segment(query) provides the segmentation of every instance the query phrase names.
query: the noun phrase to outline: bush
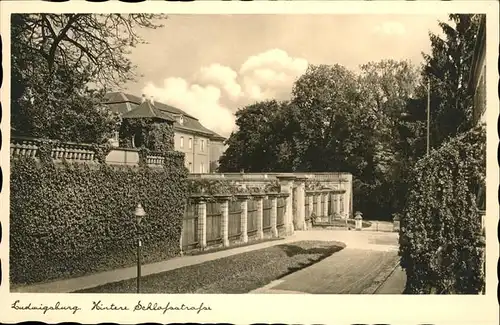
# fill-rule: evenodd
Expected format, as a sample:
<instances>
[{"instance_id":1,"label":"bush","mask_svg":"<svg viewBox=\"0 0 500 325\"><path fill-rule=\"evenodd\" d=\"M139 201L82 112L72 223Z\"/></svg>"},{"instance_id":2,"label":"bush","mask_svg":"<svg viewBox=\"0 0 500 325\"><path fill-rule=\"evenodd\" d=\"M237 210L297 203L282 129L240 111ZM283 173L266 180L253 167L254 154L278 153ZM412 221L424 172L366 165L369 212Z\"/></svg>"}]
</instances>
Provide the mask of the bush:
<instances>
[{"instance_id":1,"label":"bush","mask_svg":"<svg viewBox=\"0 0 500 325\"><path fill-rule=\"evenodd\" d=\"M148 215L142 220L144 263L154 262L177 255L187 194L187 172L182 162L182 156L172 154L167 157L165 169L135 168L113 168L104 164L95 166L80 164L38 162L30 158L12 160L10 187L10 279L13 284L26 284L62 278L80 276L90 273L134 265L136 258L136 223L133 213L136 205L141 202Z\"/></svg>"},{"instance_id":2,"label":"bush","mask_svg":"<svg viewBox=\"0 0 500 325\"><path fill-rule=\"evenodd\" d=\"M486 141L485 128L480 126L463 135L449 141L437 150L433 150L428 156L422 159L416 164L405 209L401 218L400 241L401 266L407 270L407 293L429 293L435 291L439 293L478 293L484 288L483 259L483 248L481 244L481 217L476 205L476 195L478 187L485 182L485 145Z\"/></svg>"}]
</instances>

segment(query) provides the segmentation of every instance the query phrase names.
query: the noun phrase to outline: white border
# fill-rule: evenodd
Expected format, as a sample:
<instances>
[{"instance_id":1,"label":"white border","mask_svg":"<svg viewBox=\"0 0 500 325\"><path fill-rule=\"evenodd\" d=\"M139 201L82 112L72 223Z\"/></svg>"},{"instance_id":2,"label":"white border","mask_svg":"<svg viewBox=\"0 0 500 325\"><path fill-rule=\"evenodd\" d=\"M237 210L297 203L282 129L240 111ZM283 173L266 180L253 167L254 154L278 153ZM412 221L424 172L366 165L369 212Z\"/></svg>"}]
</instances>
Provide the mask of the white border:
<instances>
[{"instance_id":1,"label":"white border","mask_svg":"<svg viewBox=\"0 0 500 325\"><path fill-rule=\"evenodd\" d=\"M49 322L69 321L90 323L103 322L135 323L144 322L219 322L242 323L264 322L299 323L368 323L499 324L496 294L498 282L496 274L499 247L497 241L498 207L497 194L499 175L496 157L498 142L496 127L499 110L497 93L498 73L496 67L498 56L499 32L498 1L411 1L338 1L214 2L210 1L189 3L150 1L135 5L113 1L105 3L91 3L80 1L53 3L29 1L0 1L0 8L4 53L3 59L4 79L1 94L3 113L1 128L2 132L2 150L0 157L4 180L0 203L3 238L0 248L0 256L2 263L2 285L0 289L0 321L9 323L30 320ZM487 244L487 287L485 296L460 296L322 295L141 295L140 300L165 304L169 301L178 304L184 303L196 305L202 302L211 307L212 311L198 314L182 312L168 312L164 315L159 312L89 312L85 310L73 315L69 312L49 312L44 315L38 312L21 312L12 310L9 305L17 299L38 304L60 301L65 304L76 304L89 309L95 299L122 304L134 305L139 298L134 295L52 294L32 294L8 293L8 234L9 178L9 127L10 59L8 55L10 48L10 12L161 12L169 14L276 14L280 13L297 14L407 14L466 13L487 13L487 125L487 216L485 221Z\"/></svg>"}]
</instances>

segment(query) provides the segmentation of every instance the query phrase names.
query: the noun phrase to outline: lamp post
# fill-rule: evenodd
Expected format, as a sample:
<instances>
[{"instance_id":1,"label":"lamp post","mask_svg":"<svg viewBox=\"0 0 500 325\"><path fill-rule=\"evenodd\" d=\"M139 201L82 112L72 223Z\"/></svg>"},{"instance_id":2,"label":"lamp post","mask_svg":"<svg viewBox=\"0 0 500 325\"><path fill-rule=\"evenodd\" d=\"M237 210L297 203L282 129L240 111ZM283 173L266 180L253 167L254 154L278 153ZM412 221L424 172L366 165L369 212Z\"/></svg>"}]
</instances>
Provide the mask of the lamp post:
<instances>
[{"instance_id":1,"label":"lamp post","mask_svg":"<svg viewBox=\"0 0 500 325\"><path fill-rule=\"evenodd\" d=\"M136 208L134 213L136 218L137 226L137 293L140 293L141 268L141 244L142 246L141 239L141 222L142 218L146 215L146 213L141 204L139 203Z\"/></svg>"}]
</instances>

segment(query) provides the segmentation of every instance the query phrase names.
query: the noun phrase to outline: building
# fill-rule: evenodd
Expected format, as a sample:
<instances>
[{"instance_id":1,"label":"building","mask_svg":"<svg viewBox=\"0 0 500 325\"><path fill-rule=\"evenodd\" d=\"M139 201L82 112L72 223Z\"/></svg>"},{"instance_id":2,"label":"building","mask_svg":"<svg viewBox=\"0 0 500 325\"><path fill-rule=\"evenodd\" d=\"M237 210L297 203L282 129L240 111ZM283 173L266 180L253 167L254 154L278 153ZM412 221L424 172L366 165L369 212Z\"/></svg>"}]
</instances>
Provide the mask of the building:
<instances>
[{"instance_id":1,"label":"building","mask_svg":"<svg viewBox=\"0 0 500 325\"><path fill-rule=\"evenodd\" d=\"M174 130L174 146L175 150L185 153L185 164L191 173L204 173L215 172L218 166L218 162L225 149L224 143L225 138L210 130L202 125L197 118L175 107L159 102L150 99L147 106L152 106L154 111L165 119L172 119ZM105 95L105 104L114 112L121 114L125 114L139 108L146 101L146 98L120 92L112 92Z\"/></svg>"},{"instance_id":2,"label":"building","mask_svg":"<svg viewBox=\"0 0 500 325\"><path fill-rule=\"evenodd\" d=\"M479 28L476 39L472 61L472 67L470 72L468 85L470 90L473 94L473 104L474 120L476 123L481 122L486 122L485 114L486 108L486 16L482 14Z\"/></svg>"}]
</instances>

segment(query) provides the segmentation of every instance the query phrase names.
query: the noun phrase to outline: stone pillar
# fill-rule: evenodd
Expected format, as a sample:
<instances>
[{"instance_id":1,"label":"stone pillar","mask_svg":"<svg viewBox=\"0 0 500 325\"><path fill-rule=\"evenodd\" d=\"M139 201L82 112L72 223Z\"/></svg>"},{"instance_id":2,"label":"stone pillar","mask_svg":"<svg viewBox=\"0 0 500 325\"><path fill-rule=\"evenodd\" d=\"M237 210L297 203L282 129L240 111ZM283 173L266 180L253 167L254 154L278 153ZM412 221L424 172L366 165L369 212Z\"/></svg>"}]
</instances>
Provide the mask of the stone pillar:
<instances>
[{"instance_id":1,"label":"stone pillar","mask_svg":"<svg viewBox=\"0 0 500 325\"><path fill-rule=\"evenodd\" d=\"M353 192L352 175L345 173L340 176L342 177L340 187L342 191L339 196L342 196L341 202L343 203L341 210L343 211L342 214L347 218L354 217L353 204Z\"/></svg>"},{"instance_id":2,"label":"stone pillar","mask_svg":"<svg viewBox=\"0 0 500 325\"><path fill-rule=\"evenodd\" d=\"M271 234L272 238L277 238L278 236L277 223L277 201L278 193L268 193L268 197L271 202L270 222L271 230Z\"/></svg>"},{"instance_id":3,"label":"stone pillar","mask_svg":"<svg viewBox=\"0 0 500 325\"><path fill-rule=\"evenodd\" d=\"M248 211L248 201L249 195L245 194L237 194L236 196L239 201L240 201L241 207L241 240L243 243L247 243L248 241L247 225Z\"/></svg>"},{"instance_id":4,"label":"stone pillar","mask_svg":"<svg viewBox=\"0 0 500 325\"><path fill-rule=\"evenodd\" d=\"M338 192L336 192L335 195L335 206L336 204L335 210L336 210L335 212L340 215L340 195L342 195Z\"/></svg>"},{"instance_id":5,"label":"stone pillar","mask_svg":"<svg viewBox=\"0 0 500 325\"><path fill-rule=\"evenodd\" d=\"M308 197L309 203L309 207L308 205L309 211L309 216L311 216L314 212L315 214L314 207L314 199L315 195L314 192L310 192Z\"/></svg>"},{"instance_id":6,"label":"stone pillar","mask_svg":"<svg viewBox=\"0 0 500 325\"><path fill-rule=\"evenodd\" d=\"M337 194L335 189L331 194L331 210L333 215L335 215L338 213L337 209L338 211Z\"/></svg>"},{"instance_id":7,"label":"stone pillar","mask_svg":"<svg viewBox=\"0 0 500 325\"><path fill-rule=\"evenodd\" d=\"M323 215L326 217L328 217L328 202L329 192L328 190L324 190L322 194L323 194L324 200L324 204L322 208L323 208Z\"/></svg>"},{"instance_id":8,"label":"stone pillar","mask_svg":"<svg viewBox=\"0 0 500 325\"><path fill-rule=\"evenodd\" d=\"M230 195L216 195L216 200L220 203L221 219L221 224L222 242L224 247L228 247L229 245L228 231L229 205Z\"/></svg>"},{"instance_id":9,"label":"stone pillar","mask_svg":"<svg viewBox=\"0 0 500 325\"><path fill-rule=\"evenodd\" d=\"M316 202L316 209L315 213L317 217L321 217L322 213L321 208L321 193L319 192L315 192L315 196Z\"/></svg>"},{"instance_id":10,"label":"stone pillar","mask_svg":"<svg viewBox=\"0 0 500 325\"><path fill-rule=\"evenodd\" d=\"M253 197L256 201L257 209L257 239L262 239L264 238L263 229L263 200L265 196L264 194L254 194Z\"/></svg>"},{"instance_id":11,"label":"stone pillar","mask_svg":"<svg viewBox=\"0 0 500 325\"><path fill-rule=\"evenodd\" d=\"M206 226L206 215L207 211L206 204L206 198L202 196L198 196L200 197L195 198L197 205L198 227L198 244L201 250L205 249L207 245Z\"/></svg>"},{"instance_id":12,"label":"stone pillar","mask_svg":"<svg viewBox=\"0 0 500 325\"><path fill-rule=\"evenodd\" d=\"M305 182L308 178L301 177L297 177L295 180L296 185L297 183L297 188L296 192L297 196L296 201L297 199L297 212L296 216L294 216L295 225L297 230L306 230L307 226L306 227L305 216Z\"/></svg>"},{"instance_id":13,"label":"stone pillar","mask_svg":"<svg viewBox=\"0 0 500 325\"><path fill-rule=\"evenodd\" d=\"M293 187L294 181L296 177L292 175L279 175L281 176L276 176L280 182L280 191L284 193L289 193L288 197L286 197L285 212L285 219L284 217L285 222L286 236L294 234L293 215Z\"/></svg>"},{"instance_id":14,"label":"stone pillar","mask_svg":"<svg viewBox=\"0 0 500 325\"><path fill-rule=\"evenodd\" d=\"M342 216L347 215L348 215L347 210L347 200L344 199L345 195L345 192L344 192L339 195L339 199L340 203L339 204L340 210L339 212Z\"/></svg>"}]
</instances>

